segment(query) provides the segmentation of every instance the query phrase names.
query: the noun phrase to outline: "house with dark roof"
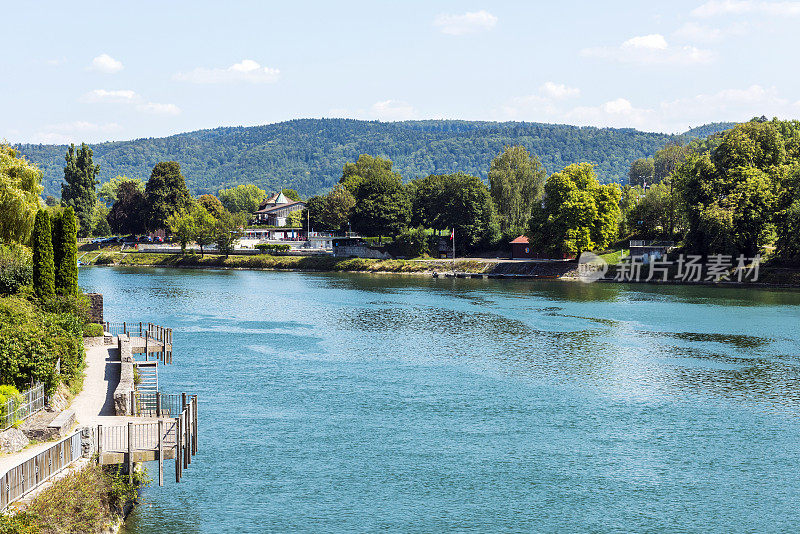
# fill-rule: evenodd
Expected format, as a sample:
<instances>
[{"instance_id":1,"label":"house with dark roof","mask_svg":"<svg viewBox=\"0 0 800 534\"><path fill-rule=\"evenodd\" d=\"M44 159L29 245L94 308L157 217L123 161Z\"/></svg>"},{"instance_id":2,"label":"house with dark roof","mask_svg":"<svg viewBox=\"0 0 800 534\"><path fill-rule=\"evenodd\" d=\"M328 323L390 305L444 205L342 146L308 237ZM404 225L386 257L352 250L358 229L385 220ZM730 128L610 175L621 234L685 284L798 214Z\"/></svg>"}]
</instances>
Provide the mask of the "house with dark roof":
<instances>
[{"instance_id":1,"label":"house with dark roof","mask_svg":"<svg viewBox=\"0 0 800 534\"><path fill-rule=\"evenodd\" d=\"M286 221L290 214L305 209L306 205L305 201L293 201L288 199L282 192L278 192L261 202L257 211L252 214L257 223L262 224L281 227L286 225Z\"/></svg>"}]
</instances>

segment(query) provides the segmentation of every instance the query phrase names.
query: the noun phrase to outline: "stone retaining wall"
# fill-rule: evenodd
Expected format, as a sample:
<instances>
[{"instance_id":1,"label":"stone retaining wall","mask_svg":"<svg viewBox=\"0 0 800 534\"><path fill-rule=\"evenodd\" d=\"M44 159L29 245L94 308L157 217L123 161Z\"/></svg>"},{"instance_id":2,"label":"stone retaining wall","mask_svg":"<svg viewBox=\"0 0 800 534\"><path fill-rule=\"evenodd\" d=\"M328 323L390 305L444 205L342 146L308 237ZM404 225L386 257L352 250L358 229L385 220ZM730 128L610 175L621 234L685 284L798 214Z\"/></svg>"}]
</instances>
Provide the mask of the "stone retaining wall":
<instances>
[{"instance_id":1,"label":"stone retaining wall","mask_svg":"<svg viewBox=\"0 0 800 534\"><path fill-rule=\"evenodd\" d=\"M120 380L114 394L115 415L120 416L133 415L131 407L131 395L135 388L134 377L134 368L131 342L129 336L121 333L118 337L118 341L120 357Z\"/></svg>"}]
</instances>

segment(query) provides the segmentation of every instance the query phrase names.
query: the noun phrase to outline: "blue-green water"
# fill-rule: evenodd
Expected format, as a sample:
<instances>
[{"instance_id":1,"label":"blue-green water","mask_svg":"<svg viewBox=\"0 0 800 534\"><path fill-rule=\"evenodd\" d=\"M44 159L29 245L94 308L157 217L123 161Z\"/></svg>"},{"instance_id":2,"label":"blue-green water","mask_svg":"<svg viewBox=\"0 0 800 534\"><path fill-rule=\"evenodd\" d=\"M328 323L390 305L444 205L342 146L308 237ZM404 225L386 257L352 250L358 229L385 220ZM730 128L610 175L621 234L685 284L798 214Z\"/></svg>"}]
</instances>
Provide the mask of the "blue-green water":
<instances>
[{"instance_id":1,"label":"blue-green water","mask_svg":"<svg viewBox=\"0 0 800 534\"><path fill-rule=\"evenodd\" d=\"M519 281L437 280L413 277L232 271L84 268L79 272L82 288L104 293L107 320L150 321L174 327L175 364L161 371L162 390L196 392L200 400L200 451L179 485L168 471L166 487L145 490L146 502L129 521L129 532L140 534L183 532L349 531L596 532L633 531L710 532L772 532L797 530L800 517L800 293L753 290Z\"/></svg>"}]
</instances>

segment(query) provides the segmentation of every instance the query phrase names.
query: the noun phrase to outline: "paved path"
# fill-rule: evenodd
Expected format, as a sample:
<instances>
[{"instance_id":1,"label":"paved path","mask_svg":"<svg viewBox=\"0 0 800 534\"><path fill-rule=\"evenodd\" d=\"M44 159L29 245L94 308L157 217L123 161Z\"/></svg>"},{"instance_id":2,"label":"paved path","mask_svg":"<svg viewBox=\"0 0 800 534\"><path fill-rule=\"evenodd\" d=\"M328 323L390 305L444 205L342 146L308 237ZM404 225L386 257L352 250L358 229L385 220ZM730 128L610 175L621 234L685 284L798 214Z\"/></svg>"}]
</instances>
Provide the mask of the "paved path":
<instances>
[{"instance_id":1,"label":"paved path","mask_svg":"<svg viewBox=\"0 0 800 534\"><path fill-rule=\"evenodd\" d=\"M119 351L116 344L100 346L86 348L86 365L83 389L79 395L74 398L70 408L75 410L77 425L84 426L101 424L106 425L121 425L131 421L142 422L142 418L120 417L115 416L113 399L114 393L119 381L120 368ZM52 441L28 447L14 454L0 456L0 475L24 461L47 449L53 445Z\"/></svg>"}]
</instances>

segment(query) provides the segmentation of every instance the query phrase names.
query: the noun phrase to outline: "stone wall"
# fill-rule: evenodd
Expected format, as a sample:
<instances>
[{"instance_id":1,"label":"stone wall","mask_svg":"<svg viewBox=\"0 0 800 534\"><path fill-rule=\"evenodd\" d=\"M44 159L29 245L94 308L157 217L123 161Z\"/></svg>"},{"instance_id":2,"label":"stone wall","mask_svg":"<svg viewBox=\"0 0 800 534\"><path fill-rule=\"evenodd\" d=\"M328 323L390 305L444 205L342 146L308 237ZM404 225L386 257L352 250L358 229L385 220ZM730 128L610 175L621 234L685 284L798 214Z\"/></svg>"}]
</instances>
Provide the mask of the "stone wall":
<instances>
[{"instance_id":1,"label":"stone wall","mask_svg":"<svg viewBox=\"0 0 800 534\"><path fill-rule=\"evenodd\" d=\"M90 301L89 318L90 322L94 323L103 324L104 322L103 295L98 293L90 293L86 295Z\"/></svg>"},{"instance_id":2,"label":"stone wall","mask_svg":"<svg viewBox=\"0 0 800 534\"><path fill-rule=\"evenodd\" d=\"M120 380L114 394L114 398L115 412L117 416L132 415L131 398L131 393L134 391L135 385L134 381L133 358L131 342L128 335L121 333L118 337L118 341L120 357Z\"/></svg>"}]
</instances>

